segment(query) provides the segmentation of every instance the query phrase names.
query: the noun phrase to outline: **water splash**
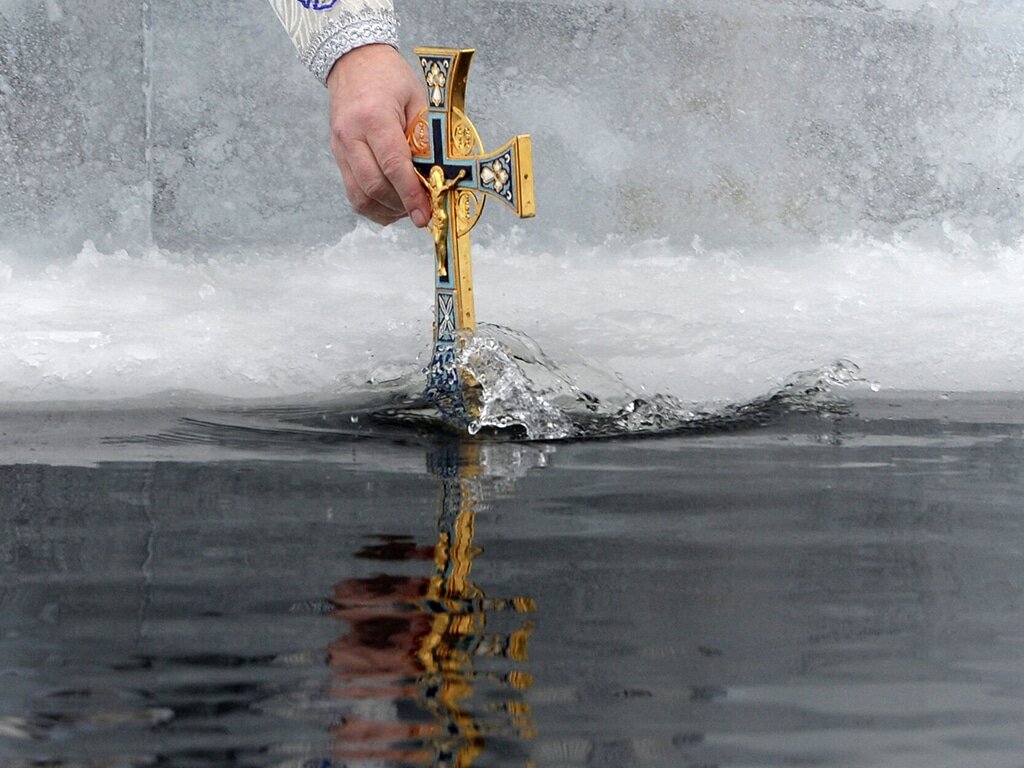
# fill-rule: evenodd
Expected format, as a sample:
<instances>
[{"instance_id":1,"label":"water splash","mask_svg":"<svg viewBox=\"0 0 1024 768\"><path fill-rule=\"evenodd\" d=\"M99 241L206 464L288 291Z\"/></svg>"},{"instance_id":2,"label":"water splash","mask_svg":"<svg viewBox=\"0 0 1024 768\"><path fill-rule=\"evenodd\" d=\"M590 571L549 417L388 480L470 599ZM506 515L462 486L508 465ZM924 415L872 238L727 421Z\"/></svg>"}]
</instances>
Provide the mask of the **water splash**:
<instances>
[{"instance_id":1,"label":"water splash","mask_svg":"<svg viewBox=\"0 0 1024 768\"><path fill-rule=\"evenodd\" d=\"M477 333L467 338L461 348L457 363L480 386L478 415L469 422L468 431L474 435L486 430L522 430L529 439L561 439L576 436L577 431L570 415L575 405L592 401L569 376L545 355L537 343L525 334L499 326L483 325Z\"/></svg>"},{"instance_id":2,"label":"water splash","mask_svg":"<svg viewBox=\"0 0 1024 768\"><path fill-rule=\"evenodd\" d=\"M640 398L618 380L584 364L582 369L616 390L592 391L581 386L575 374L559 366L525 333L495 325L482 325L462 346L456 363L478 383L479 411L467 426L469 434L496 433L536 440L549 440L666 434L688 431L709 431L761 424L782 413L836 414L848 411L848 402L837 393L850 385L867 384L855 362L840 360L826 366L793 374L779 388L745 402L713 405L688 403L666 393Z\"/></svg>"},{"instance_id":3,"label":"water splash","mask_svg":"<svg viewBox=\"0 0 1024 768\"><path fill-rule=\"evenodd\" d=\"M590 436L612 437L618 435L629 435L716 431L761 425L785 413L805 413L826 416L846 414L850 409L849 401L841 396L837 390L856 384L867 384L856 364L844 359L816 369L795 373L779 388L746 402L713 406L687 405L673 396L657 395L649 399L637 399L625 405L613 417L594 424Z\"/></svg>"},{"instance_id":4,"label":"water splash","mask_svg":"<svg viewBox=\"0 0 1024 768\"><path fill-rule=\"evenodd\" d=\"M473 438L491 472L508 464L501 476L519 476L514 467L543 465L545 442L715 433L764 426L792 414L805 414L828 419L851 412L851 403L842 393L848 386L869 385L854 362L843 360L794 374L759 397L730 402L690 403L670 394L640 395L620 378L584 360L555 363L528 334L501 326L481 325L475 334L464 336L454 363L463 367L463 381L474 380L475 416L466 424L463 412L456 420L430 402L425 390L427 371L382 385L371 385L328 402L235 407L182 417L175 428L129 438L129 442L172 444L190 443L259 450L296 448L334 450L339 446L370 439L406 445L413 439L432 446L454 433ZM510 462L505 450L515 446L515 460Z\"/></svg>"}]
</instances>

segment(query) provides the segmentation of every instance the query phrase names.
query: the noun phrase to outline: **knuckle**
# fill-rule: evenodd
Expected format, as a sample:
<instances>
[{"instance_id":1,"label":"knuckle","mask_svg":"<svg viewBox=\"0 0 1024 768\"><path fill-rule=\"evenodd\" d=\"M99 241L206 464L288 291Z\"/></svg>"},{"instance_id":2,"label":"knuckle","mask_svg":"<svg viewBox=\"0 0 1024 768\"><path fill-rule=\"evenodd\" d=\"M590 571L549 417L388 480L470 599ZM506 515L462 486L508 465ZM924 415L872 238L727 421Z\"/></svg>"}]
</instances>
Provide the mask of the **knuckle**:
<instances>
[{"instance_id":1,"label":"knuckle","mask_svg":"<svg viewBox=\"0 0 1024 768\"><path fill-rule=\"evenodd\" d=\"M348 194L349 201L352 208L358 214L365 216L372 212L375 206L372 200L360 191L349 189Z\"/></svg>"},{"instance_id":2,"label":"knuckle","mask_svg":"<svg viewBox=\"0 0 1024 768\"><path fill-rule=\"evenodd\" d=\"M342 145L337 140L332 140L331 147L332 154L339 168L344 175L344 167L346 163L347 153Z\"/></svg>"},{"instance_id":3,"label":"knuckle","mask_svg":"<svg viewBox=\"0 0 1024 768\"><path fill-rule=\"evenodd\" d=\"M347 144L359 139L362 134L365 134L364 124L359 114L351 112L347 112L346 114L337 116L331 123L331 131L333 138L343 144Z\"/></svg>"},{"instance_id":4,"label":"knuckle","mask_svg":"<svg viewBox=\"0 0 1024 768\"><path fill-rule=\"evenodd\" d=\"M356 97L350 101L340 117L341 125L349 130L360 130L374 123L379 113L379 107L369 99Z\"/></svg>"},{"instance_id":5,"label":"knuckle","mask_svg":"<svg viewBox=\"0 0 1024 768\"><path fill-rule=\"evenodd\" d=\"M365 187L365 191L368 196L376 200L386 199L394 194L393 189L386 179L381 178L368 180Z\"/></svg>"},{"instance_id":6,"label":"knuckle","mask_svg":"<svg viewBox=\"0 0 1024 768\"><path fill-rule=\"evenodd\" d=\"M397 154L386 154L380 160L380 165L381 169L386 176L390 178L405 170L406 165L409 161L408 158Z\"/></svg>"},{"instance_id":7,"label":"knuckle","mask_svg":"<svg viewBox=\"0 0 1024 768\"><path fill-rule=\"evenodd\" d=\"M337 153L345 153L349 151L354 144L358 142L358 136L346 125L336 127L332 128L332 132L331 136L333 149Z\"/></svg>"}]
</instances>

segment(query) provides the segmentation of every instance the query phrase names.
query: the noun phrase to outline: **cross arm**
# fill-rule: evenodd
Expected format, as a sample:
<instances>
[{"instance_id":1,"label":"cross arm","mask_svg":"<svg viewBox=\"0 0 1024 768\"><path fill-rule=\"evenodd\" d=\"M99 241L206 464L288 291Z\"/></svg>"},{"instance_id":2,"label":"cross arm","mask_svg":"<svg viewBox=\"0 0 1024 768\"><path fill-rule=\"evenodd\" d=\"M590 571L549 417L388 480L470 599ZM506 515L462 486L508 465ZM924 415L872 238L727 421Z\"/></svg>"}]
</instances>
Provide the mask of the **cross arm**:
<instances>
[{"instance_id":1,"label":"cross arm","mask_svg":"<svg viewBox=\"0 0 1024 768\"><path fill-rule=\"evenodd\" d=\"M476 159L476 176L478 188L489 195L498 198L512 209L519 218L532 218L536 213L534 191L532 143L529 135L519 135L495 152L486 154Z\"/></svg>"}]
</instances>

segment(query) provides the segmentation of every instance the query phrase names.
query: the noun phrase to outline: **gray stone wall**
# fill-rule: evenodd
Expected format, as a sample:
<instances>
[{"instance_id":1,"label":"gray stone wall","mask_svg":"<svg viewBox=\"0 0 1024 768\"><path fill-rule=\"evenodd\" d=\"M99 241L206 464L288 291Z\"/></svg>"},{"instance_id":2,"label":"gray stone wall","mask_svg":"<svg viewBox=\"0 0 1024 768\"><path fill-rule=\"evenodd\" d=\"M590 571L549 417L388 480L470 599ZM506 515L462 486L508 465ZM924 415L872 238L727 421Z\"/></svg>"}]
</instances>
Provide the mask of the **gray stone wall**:
<instances>
[{"instance_id":1,"label":"gray stone wall","mask_svg":"<svg viewBox=\"0 0 1024 768\"><path fill-rule=\"evenodd\" d=\"M470 83L470 109L489 147L520 131L535 135L540 218L526 229L530 238L675 237L688 243L696 234L712 245L781 244L800 237L840 236L856 229L878 235L952 222L980 236L1008 240L1022 234L1019 198L1024 187L1024 63L1019 20L1010 0L980 0L976 3L845 0L611 2L515 0L399 1L406 50L418 43L477 47L480 51ZM353 226L328 148L324 90L301 68L270 10L260 0L158 3L54 0L0 1L0 245L61 255L90 238L103 248L160 246L204 250L286 245L302 247L335 240Z\"/></svg>"},{"instance_id":2,"label":"gray stone wall","mask_svg":"<svg viewBox=\"0 0 1024 768\"><path fill-rule=\"evenodd\" d=\"M146 103L144 93L144 45L142 4L102 0L81 4L57 0L24 2L0 1L0 244L10 246L29 239L45 251L62 253L90 236L107 244L141 241L148 237L148 210L146 190Z\"/></svg>"}]
</instances>

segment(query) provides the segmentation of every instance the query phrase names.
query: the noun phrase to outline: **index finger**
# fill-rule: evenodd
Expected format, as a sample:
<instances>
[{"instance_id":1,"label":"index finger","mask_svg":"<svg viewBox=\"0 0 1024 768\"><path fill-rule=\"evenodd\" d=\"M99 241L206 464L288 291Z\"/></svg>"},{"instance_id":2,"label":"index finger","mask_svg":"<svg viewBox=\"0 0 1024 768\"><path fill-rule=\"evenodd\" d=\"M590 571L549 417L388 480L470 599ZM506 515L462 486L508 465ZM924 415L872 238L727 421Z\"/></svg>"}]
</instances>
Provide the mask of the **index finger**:
<instances>
[{"instance_id":1,"label":"index finger","mask_svg":"<svg viewBox=\"0 0 1024 768\"><path fill-rule=\"evenodd\" d=\"M377 161L378 166L397 193L407 212L411 215L417 210L422 214L424 225L429 217L429 203L424 189L412 162L412 155L405 135L399 130L396 123L392 128L369 131L366 140Z\"/></svg>"}]
</instances>

